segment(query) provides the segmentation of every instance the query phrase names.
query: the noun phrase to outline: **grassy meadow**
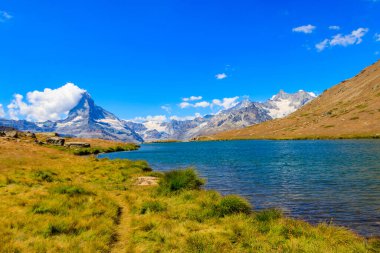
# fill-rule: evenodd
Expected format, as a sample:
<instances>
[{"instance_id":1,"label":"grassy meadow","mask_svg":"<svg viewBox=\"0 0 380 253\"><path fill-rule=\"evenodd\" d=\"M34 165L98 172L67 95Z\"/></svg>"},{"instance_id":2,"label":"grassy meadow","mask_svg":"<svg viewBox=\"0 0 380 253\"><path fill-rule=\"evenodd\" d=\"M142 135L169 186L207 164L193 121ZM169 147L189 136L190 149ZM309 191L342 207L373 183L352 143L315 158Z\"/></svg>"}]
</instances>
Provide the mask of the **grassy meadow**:
<instances>
[{"instance_id":1,"label":"grassy meadow","mask_svg":"<svg viewBox=\"0 0 380 253\"><path fill-rule=\"evenodd\" d=\"M217 192L203 189L204 180L198 177L196 171L189 169L164 173L154 172L145 161L138 161L98 159L93 156L80 157L60 149L30 143L5 140L0 140L0 252L380 252L380 241L375 239L365 239L346 229L328 224L311 225L305 222L284 217L279 210L256 211L246 200L234 195L222 196ZM137 177L151 176L160 178L159 184L151 186L136 186Z\"/></svg>"}]
</instances>

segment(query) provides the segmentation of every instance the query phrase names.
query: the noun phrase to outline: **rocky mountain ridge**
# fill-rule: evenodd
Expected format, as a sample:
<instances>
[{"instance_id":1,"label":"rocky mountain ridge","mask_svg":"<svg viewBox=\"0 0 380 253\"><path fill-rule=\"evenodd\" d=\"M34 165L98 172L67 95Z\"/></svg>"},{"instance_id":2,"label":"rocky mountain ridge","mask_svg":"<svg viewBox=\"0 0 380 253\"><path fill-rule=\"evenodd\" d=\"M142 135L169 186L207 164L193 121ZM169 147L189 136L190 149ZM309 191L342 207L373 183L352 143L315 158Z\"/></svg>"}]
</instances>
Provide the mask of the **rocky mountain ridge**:
<instances>
[{"instance_id":1,"label":"rocky mountain ridge","mask_svg":"<svg viewBox=\"0 0 380 253\"><path fill-rule=\"evenodd\" d=\"M253 102L247 99L243 100L233 107L222 111L214 115L207 115L202 117L198 117L192 120L186 120L182 121L172 120L168 122L156 122L148 121L141 123L127 122L128 126L139 134L145 141L166 140L170 140L174 139L179 140L188 140L203 135L207 135L233 129L239 129L273 119L284 117L295 111L314 99L317 95L301 90L292 94L286 93L282 90L270 99L263 103L257 102Z\"/></svg>"},{"instance_id":2,"label":"rocky mountain ridge","mask_svg":"<svg viewBox=\"0 0 380 253\"><path fill-rule=\"evenodd\" d=\"M317 139L340 138L380 138L380 61L377 62L366 68L352 78L345 80L323 92L320 96L292 114L286 117L251 126L237 131L233 130L218 133L214 135L205 136L198 138L203 140L256 139Z\"/></svg>"}]
</instances>

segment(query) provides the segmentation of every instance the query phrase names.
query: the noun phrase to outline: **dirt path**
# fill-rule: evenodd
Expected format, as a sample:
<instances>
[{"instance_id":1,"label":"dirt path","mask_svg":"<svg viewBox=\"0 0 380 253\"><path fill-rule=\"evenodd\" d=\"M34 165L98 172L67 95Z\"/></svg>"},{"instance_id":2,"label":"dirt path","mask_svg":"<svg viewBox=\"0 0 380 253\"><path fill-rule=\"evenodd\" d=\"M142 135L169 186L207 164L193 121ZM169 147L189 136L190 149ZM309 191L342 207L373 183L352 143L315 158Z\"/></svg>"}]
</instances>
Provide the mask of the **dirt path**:
<instances>
[{"instance_id":1,"label":"dirt path","mask_svg":"<svg viewBox=\"0 0 380 253\"><path fill-rule=\"evenodd\" d=\"M130 233L129 229L130 227L130 218L129 214L128 205L125 199L125 194L121 193L114 197L114 198L117 202L120 208L119 215L119 219L117 227L116 236L116 240L110 252L113 253L122 253L131 252L129 251L128 250L128 241Z\"/></svg>"}]
</instances>

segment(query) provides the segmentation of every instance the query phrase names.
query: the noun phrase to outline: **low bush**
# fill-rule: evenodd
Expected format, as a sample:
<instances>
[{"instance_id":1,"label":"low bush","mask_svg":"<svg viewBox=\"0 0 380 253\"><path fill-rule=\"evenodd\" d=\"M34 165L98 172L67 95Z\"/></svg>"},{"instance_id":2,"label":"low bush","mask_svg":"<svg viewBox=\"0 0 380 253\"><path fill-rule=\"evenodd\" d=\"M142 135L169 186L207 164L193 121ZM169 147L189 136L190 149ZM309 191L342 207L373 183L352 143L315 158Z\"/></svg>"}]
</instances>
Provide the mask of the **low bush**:
<instances>
[{"instance_id":1,"label":"low bush","mask_svg":"<svg viewBox=\"0 0 380 253\"><path fill-rule=\"evenodd\" d=\"M81 195L88 195L92 193L88 191L87 191L83 188L78 186L74 186L64 185L63 186L59 186L52 189L53 194L54 193L61 194L65 194L70 196Z\"/></svg>"},{"instance_id":2,"label":"low bush","mask_svg":"<svg viewBox=\"0 0 380 253\"><path fill-rule=\"evenodd\" d=\"M54 178L57 174L50 171L43 171L39 170L34 173L34 178L35 178L40 181L51 182L55 181L54 180Z\"/></svg>"},{"instance_id":3,"label":"low bush","mask_svg":"<svg viewBox=\"0 0 380 253\"><path fill-rule=\"evenodd\" d=\"M49 223L47 227L43 233L45 237L50 237L52 236L64 234L69 235L77 235L86 230L85 228L78 228L73 224L68 224L64 222L56 222L52 223Z\"/></svg>"},{"instance_id":4,"label":"low bush","mask_svg":"<svg viewBox=\"0 0 380 253\"><path fill-rule=\"evenodd\" d=\"M252 210L252 207L250 203L246 200L239 196L235 195L228 195L224 197L223 197L219 204L215 207L215 211L216 215L222 217L233 214L242 213L246 214L250 214Z\"/></svg>"},{"instance_id":5,"label":"low bush","mask_svg":"<svg viewBox=\"0 0 380 253\"><path fill-rule=\"evenodd\" d=\"M140 169L145 172L151 172L152 170L152 169L146 161L138 160L139 161L134 161L134 165L133 163L132 167L135 167Z\"/></svg>"},{"instance_id":6,"label":"low bush","mask_svg":"<svg viewBox=\"0 0 380 253\"><path fill-rule=\"evenodd\" d=\"M280 218L282 218L283 214L281 210L277 209L269 209L261 211L257 213L256 212L255 219L258 221L263 222L267 222L279 219Z\"/></svg>"},{"instance_id":7,"label":"low bush","mask_svg":"<svg viewBox=\"0 0 380 253\"><path fill-rule=\"evenodd\" d=\"M182 190L195 190L200 189L203 184L205 183L203 179L199 178L197 172L193 169L189 168L189 169L178 170L174 170L164 173L164 177L161 180L158 189L160 193L165 194L173 193L178 192Z\"/></svg>"},{"instance_id":8,"label":"low bush","mask_svg":"<svg viewBox=\"0 0 380 253\"><path fill-rule=\"evenodd\" d=\"M140 214L145 214L149 212L156 213L158 213L166 210L167 209L166 205L161 203L157 201L150 201L148 202L144 202L140 210Z\"/></svg>"}]
</instances>

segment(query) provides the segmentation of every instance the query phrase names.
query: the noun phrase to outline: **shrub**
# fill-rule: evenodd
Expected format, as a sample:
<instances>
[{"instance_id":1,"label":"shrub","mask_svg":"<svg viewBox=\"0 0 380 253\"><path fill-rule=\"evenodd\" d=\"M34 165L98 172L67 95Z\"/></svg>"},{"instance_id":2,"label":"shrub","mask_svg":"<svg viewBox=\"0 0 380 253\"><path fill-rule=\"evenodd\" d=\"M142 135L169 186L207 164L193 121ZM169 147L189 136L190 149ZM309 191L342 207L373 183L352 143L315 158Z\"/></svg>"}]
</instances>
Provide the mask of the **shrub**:
<instances>
[{"instance_id":1,"label":"shrub","mask_svg":"<svg viewBox=\"0 0 380 253\"><path fill-rule=\"evenodd\" d=\"M146 202L142 204L142 206L140 210L140 214L144 214L150 212L156 213L164 211L167 209L166 205L163 204L157 201L149 201L151 202Z\"/></svg>"},{"instance_id":2,"label":"shrub","mask_svg":"<svg viewBox=\"0 0 380 253\"><path fill-rule=\"evenodd\" d=\"M151 172L152 170L152 169L146 161L138 160L139 161L135 161L133 165L132 166L132 167L136 167L140 169L145 172Z\"/></svg>"},{"instance_id":3,"label":"shrub","mask_svg":"<svg viewBox=\"0 0 380 253\"><path fill-rule=\"evenodd\" d=\"M32 213L35 214L49 214L56 215L60 213L60 209L59 211L57 208L49 206L43 203L38 203L34 205L33 205L32 209Z\"/></svg>"},{"instance_id":4,"label":"shrub","mask_svg":"<svg viewBox=\"0 0 380 253\"><path fill-rule=\"evenodd\" d=\"M228 215L239 213L250 214L252 210L252 207L250 203L246 200L239 196L235 195L226 195L215 208L216 214L221 217Z\"/></svg>"},{"instance_id":5,"label":"shrub","mask_svg":"<svg viewBox=\"0 0 380 253\"><path fill-rule=\"evenodd\" d=\"M65 194L70 196L81 195L85 195L92 194L81 187L75 186L71 186L63 185L65 186L60 186L53 188L53 192L56 193L61 194Z\"/></svg>"},{"instance_id":6,"label":"shrub","mask_svg":"<svg viewBox=\"0 0 380 253\"><path fill-rule=\"evenodd\" d=\"M70 224L63 222L57 222L53 223L49 223L47 227L43 233L45 237L48 237L62 234L71 235L78 235L82 232L86 230L85 228L79 228L81 229L76 228L74 224Z\"/></svg>"},{"instance_id":7,"label":"shrub","mask_svg":"<svg viewBox=\"0 0 380 253\"><path fill-rule=\"evenodd\" d=\"M90 155L91 154L91 150L89 149L77 149L79 150L75 150L74 153L73 151L74 155L82 156L86 155Z\"/></svg>"},{"instance_id":8,"label":"shrub","mask_svg":"<svg viewBox=\"0 0 380 253\"><path fill-rule=\"evenodd\" d=\"M38 179L40 181L50 182L54 181L54 176L57 174L50 171L38 171L34 173L34 178Z\"/></svg>"},{"instance_id":9,"label":"shrub","mask_svg":"<svg viewBox=\"0 0 380 253\"><path fill-rule=\"evenodd\" d=\"M276 220L282 217L283 215L281 210L277 209L269 209L261 211L256 214L255 219L261 222L270 222L268 221Z\"/></svg>"},{"instance_id":10,"label":"shrub","mask_svg":"<svg viewBox=\"0 0 380 253\"><path fill-rule=\"evenodd\" d=\"M204 180L200 178L197 173L194 169L188 168L190 169L175 170L164 173L164 176L160 182L159 188L159 192L166 194L178 192L182 190L195 190L200 189L201 186L204 185Z\"/></svg>"}]
</instances>

